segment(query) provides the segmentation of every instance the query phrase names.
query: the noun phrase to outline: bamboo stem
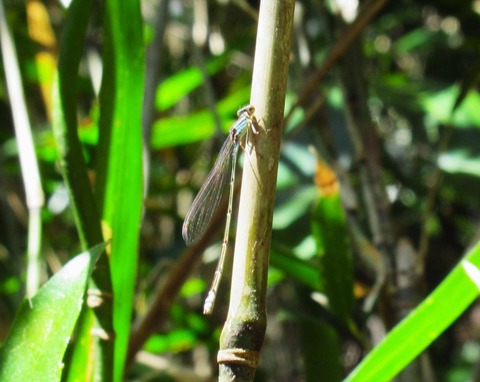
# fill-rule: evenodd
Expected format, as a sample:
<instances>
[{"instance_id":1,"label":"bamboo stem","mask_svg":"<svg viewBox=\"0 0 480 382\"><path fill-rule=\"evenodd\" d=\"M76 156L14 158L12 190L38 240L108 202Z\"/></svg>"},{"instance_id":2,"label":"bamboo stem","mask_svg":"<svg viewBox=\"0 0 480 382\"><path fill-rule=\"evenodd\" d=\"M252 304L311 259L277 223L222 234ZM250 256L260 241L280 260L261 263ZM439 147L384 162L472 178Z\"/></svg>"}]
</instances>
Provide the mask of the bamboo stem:
<instances>
[{"instance_id":1,"label":"bamboo stem","mask_svg":"<svg viewBox=\"0 0 480 382\"><path fill-rule=\"evenodd\" d=\"M278 164L283 123L283 117L294 10L294 0L285 1L262 1L260 8L252 86L251 104L256 108L256 115L261 127L259 134L250 134L247 149L248 158L245 162L239 208L231 293L228 316L220 340L220 349L217 360L220 365L219 381L228 380L249 381L253 380L266 328L266 297L267 277Z\"/></svg>"}]
</instances>

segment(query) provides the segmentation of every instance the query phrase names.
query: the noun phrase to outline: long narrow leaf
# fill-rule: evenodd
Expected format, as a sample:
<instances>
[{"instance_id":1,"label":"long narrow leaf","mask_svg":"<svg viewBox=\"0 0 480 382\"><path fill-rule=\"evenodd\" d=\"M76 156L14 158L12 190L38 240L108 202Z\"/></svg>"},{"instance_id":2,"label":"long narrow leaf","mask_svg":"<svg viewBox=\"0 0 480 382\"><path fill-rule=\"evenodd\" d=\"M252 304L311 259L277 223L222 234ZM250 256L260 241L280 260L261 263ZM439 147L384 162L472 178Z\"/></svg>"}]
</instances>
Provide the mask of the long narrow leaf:
<instances>
[{"instance_id":1,"label":"long narrow leaf","mask_svg":"<svg viewBox=\"0 0 480 382\"><path fill-rule=\"evenodd\" d=\"M480 242L467 255L465 259L453 269L447 278L408 316L390 332L387 336L344 381L352 382L367 381L388 381L396 375L428 346L463 313L479 294L478 279L475 284L465 271L465 263L470 267L480 267Z\"/></svg>"},{"instance_id":2,"label":"long narrow leaf","mask_svg":"<svg viewBox=\"0 0 480 382\"><path fill-rule=\"evenodd\" d=\"M80 62L84 49L86 30L92 9L93 0L74 0L69 6L61 39L59 56L58 71L55 78L53 94L53 128L59 153L59 159L63 177L69 193L76 224L82 247L85 249L103 241L99 215L89 178L81 144L78 137L77 108L78 73ZM94 353L82 354L82 351L92 350L93 346L88 348L72 349L74 356L66 366L66 375L68 375L70 366L80 363L82 359L95 359L95 368L102 373L102 378L106 381L110 381L113 367L113 340L100 341L100 357L94 357ZM112 308L111 299L105 299L95 310L98 329L104 332L108 336L113 337ZM91 275L97 289L110 295L112 290L110 276L108 258L105 256L100 259L98 269ZM92 335L92 331L80 332L74 346L87 342L97 342L100 337ZM82 315L80 319L86 316Z\"/></svg>"},{"instance_id":3,"label":"long narrow leaf","mask_svg":"<svg viewBox=\"0 0 480 382\"><path fill-rule=\"evenodd\" d=\"M114 318L115 340L114 363L114 381L122 380L130 329L137 262L138 236L142 203L142 149L141 116L144 74L143 28L139 0L108 0L105 5L105 35L103 51L104 65L100 103L101 107L99 124L100 128L98 174L98 193L102 216L104 234L112 239L110 260L114 300Z\"/></svg>"}]
</instances>

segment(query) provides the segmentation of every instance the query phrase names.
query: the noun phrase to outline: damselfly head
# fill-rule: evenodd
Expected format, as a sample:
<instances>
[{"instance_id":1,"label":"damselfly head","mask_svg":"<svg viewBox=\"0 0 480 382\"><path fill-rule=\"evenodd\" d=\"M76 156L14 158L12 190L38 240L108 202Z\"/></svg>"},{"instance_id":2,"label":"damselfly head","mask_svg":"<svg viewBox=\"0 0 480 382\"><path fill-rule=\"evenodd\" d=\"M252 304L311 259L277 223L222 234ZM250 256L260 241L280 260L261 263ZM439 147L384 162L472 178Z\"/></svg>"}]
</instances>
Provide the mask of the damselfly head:
<instances>
[{"instance_id":1,"label":"damselfly head","mask_svg":"<svg viewBox=\"0 0 480 382\"><path fill-rule=\"evenodd\" d=\"M245 113L250 116L252 116L253 115L255 111L255 107L254 106L249 104L243 107L237 111L237 116L240 117Z\"/></svg>"}]
</instances>

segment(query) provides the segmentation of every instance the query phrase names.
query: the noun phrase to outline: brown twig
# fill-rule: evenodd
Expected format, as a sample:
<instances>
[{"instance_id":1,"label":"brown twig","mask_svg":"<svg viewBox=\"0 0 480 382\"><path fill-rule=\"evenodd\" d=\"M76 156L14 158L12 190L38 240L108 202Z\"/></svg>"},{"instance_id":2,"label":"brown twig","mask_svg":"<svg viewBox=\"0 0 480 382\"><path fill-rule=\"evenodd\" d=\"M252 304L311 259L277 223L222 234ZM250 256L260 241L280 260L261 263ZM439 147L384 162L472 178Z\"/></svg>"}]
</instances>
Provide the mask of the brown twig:
<instances>
[{"instance_id":1,"label":"brown twig","mask_svg":"<svg viewBox=\"0 0 480 382\"><path fill-rule=\"evenodd\" d=\"M355 20L343 33L338 42L330 51L322 66L306 81L306 85L296 101L290 109L285 118L286 123L290 118L297 107L304 104L308 96L310 96L317 88L318 84L359 35L384 6L388 0L368 0L361 9L358 16Z\"/></svg>"}]
</instances>

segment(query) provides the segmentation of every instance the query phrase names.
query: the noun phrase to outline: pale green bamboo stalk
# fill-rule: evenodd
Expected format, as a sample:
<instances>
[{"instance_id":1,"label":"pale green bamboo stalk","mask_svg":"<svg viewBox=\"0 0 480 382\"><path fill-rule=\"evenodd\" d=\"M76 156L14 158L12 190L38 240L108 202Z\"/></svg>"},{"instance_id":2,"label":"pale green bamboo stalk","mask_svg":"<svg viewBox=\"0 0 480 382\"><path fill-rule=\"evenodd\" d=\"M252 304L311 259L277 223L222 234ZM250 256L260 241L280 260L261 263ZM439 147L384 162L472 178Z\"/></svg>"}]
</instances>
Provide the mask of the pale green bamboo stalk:
<instances>
[{"instance_id":1,"label":"pale green bamboo stalk","mask_svg":"<svg viewBox=\"0 0 480 382\"><path fill-rule=\"evenodd\" d=\"M5 75L13 118L19 156L26 198L26 202L29 212L29 228L28 232L26 294L29 297L33 296L39 288L40 278L41 228L41 210L44 204L44 195L41 184L40 176L28 114L14 41L7 23L3 1L0 0L0 36L2 53L5 71Z\"/></svg>"},{"instance_id":2,"label":"pale green bamboo stalk","mask_svg":"<svg viewBox=\"0 0 480 382\"><path fill-rule=\"evenodd\" d=\"M272 224L280 146L283 125L284 107L294 10L294 0L268 1L263 0L260 7L252 85L251 103L255 108L255 114L261 126L259 134L250 134L246 147L248 158L245 162L239 208L231 293L228 317L222 332L218 357L220 372L219 380L252 381L254 376L266 328L266 291Z\"/></svg>"}]
</instances>

